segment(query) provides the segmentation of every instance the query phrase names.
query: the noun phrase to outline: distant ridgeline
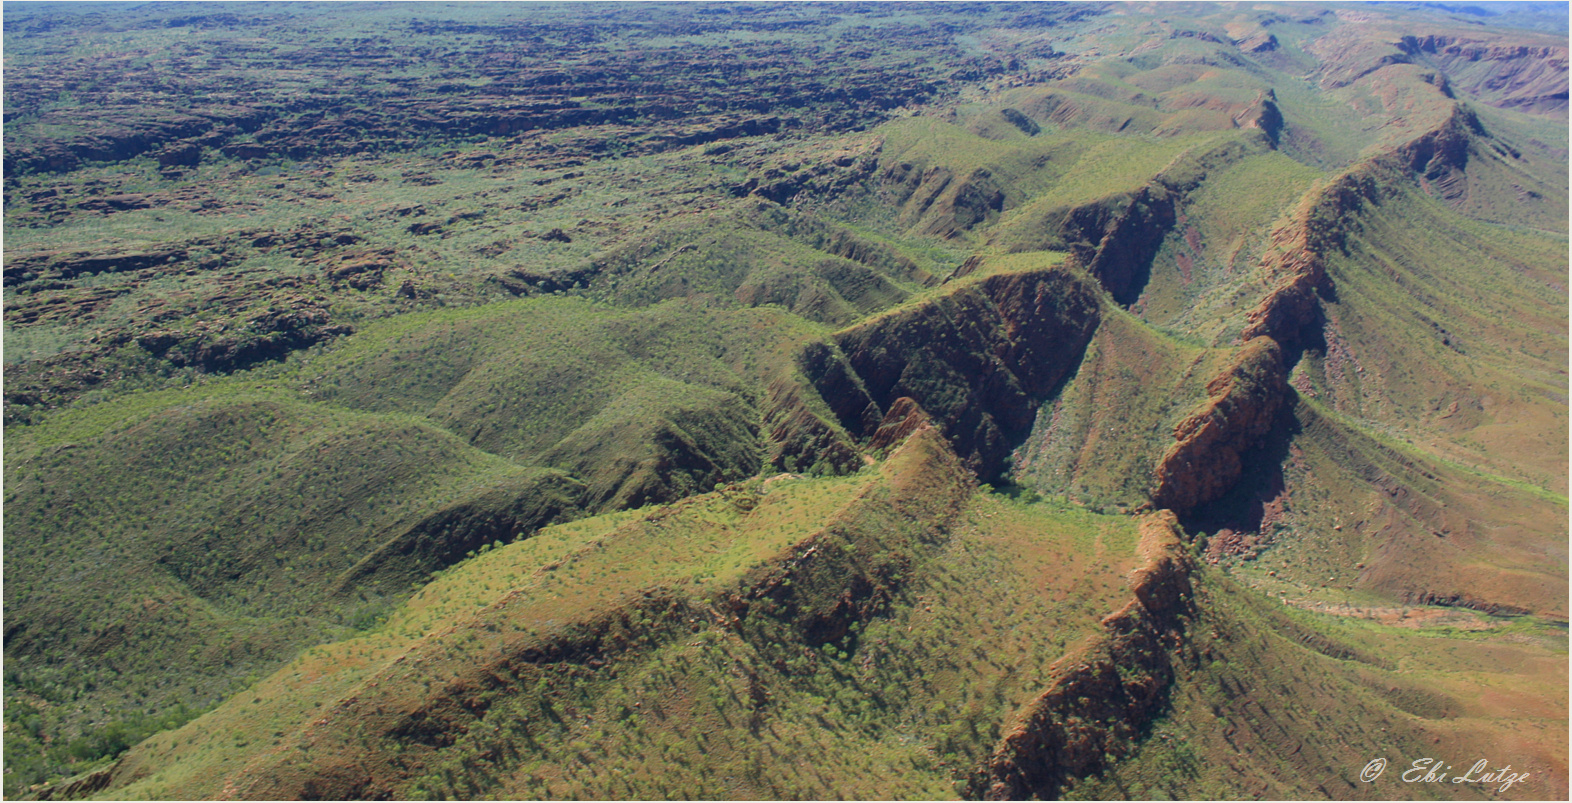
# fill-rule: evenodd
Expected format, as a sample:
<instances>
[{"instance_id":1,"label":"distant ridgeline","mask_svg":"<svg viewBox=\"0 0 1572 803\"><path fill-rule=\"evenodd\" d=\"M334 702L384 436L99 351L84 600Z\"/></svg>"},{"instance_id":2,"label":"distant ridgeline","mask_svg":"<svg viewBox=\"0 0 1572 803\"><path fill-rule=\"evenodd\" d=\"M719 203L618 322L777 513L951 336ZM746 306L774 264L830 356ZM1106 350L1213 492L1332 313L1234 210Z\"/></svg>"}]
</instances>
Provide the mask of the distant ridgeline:
<instances>
[{"instance_id":1,"label":"distant ridgeline","mask_svg":"<svg viewBox=\"0 0 1572 803\"><path fill-rule=\"evenodd\" d=\"M36 799L861 798L1566 798L1567 791L1567 43L1565 7L1448 5L786 4L10 5L5 15L5 796ZM1479 769L1454 783L1409 784L1416 759Z\"/></svg>"}]
</instances>

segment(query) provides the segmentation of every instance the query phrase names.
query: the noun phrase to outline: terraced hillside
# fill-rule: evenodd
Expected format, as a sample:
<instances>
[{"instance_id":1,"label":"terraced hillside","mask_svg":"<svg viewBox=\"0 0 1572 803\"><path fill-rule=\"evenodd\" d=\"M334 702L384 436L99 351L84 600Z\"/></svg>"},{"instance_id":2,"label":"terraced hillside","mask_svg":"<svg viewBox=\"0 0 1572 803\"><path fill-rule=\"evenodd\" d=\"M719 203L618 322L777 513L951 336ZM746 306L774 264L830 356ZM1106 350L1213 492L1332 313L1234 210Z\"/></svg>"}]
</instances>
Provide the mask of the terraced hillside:
<instances>
[{"instance_id":1,"label":"terraced hillside","mask_svg":"<svg viewBox=\"0 0 1572 803\"><path fill-rule=\"evenodd\" d=\"M5 13L5 795L43 799L852 798L1565 798L1567 791L1567 48L1565 8L1283 4L711 5L10 5ZM1423 758L1504 773L1487 782L1408 784L1402 773Z\"/></svg>"}]
</instances>

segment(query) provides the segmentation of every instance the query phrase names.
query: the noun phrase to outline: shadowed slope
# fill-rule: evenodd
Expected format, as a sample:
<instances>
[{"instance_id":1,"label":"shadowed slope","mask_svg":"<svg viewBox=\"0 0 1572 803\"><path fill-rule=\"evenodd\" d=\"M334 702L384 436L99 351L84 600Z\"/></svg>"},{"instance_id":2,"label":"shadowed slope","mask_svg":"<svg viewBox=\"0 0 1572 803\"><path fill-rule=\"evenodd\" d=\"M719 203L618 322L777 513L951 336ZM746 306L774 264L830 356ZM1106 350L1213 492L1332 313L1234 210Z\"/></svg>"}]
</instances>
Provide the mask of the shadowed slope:
<instances>
[{"instance_id":1,"label":"shadowed slope","mask_svg":"<svg viewBox=\"0 0 1572 803\"><path fill-rule=\"evenodd\" d=\"M271 669L301 646L368 625L416 581L485 543L513 540L553 521L579 516L585 487L558 471L521 468L476 450L425 423L400 416L353 414L263 394L199 400L176 397L97 422L84 416L72 442L29 453L14 446L7 462L6 652L11 681L57 700L70 716L96 717L102 706L208 705L247 675Z\"/></svg>"}]
</instances>

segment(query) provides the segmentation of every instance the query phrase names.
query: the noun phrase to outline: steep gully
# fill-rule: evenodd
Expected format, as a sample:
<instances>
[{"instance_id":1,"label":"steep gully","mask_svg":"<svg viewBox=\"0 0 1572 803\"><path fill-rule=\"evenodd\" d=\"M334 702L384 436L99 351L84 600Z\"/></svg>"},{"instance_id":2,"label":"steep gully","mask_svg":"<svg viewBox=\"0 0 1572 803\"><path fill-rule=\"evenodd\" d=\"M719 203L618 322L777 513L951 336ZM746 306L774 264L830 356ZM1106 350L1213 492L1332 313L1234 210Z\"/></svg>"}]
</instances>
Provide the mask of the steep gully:
<instances>
[{"instance_id":1,"label":"steep gully","mask_svg":"<svg viewBox=\"0 0 1572 803\"><path fill-rule=\"evenodd\" d=\"M1324 253L1342 243L1336 220L1375 197L1387 172L1461 171L1471 120L1464 114L1391 154L1356 166L1313 195L1275 232L1264 265L1277 283L1252 312L1236 359L1207 385L1208 399L1174 429L1174 441L1158 462L1139 548L1145 563L1131 575L1132 599L1055 664L1048 686L1007 724L1002 739L965 779L968 798L1053 797L1069 781L1098 771L1127 751L1164 708L1192 608L1192 563L1185 550L1179 516L1224 495L1240 478L1242 456L1261 442L1292 395L1285 376L1317 322L1317 294L1328 289ZM857 505L931 508L908 561L940 544L975 478L995 480L1040 406L1075 368L1101 320L1100 280L1128 271L1111 236L1125 226L1114 222L1087 264L1107 255L1100 272L1058 268L988 276L923 305L888 313L805 349L798 358L802 383L779 382L770 389L767 419L778 461L787 457L848 467L864 451L892 450L890 461L920 450L923 478L889 501L865 497ZM437 693L413 700L396 691L417 686L423 662L436 663L437 639L426 657L407 655L362 684L296 737L301 745L332 743L336 721L420 747L416 753L376 755L361 764L286 768L261 755L224 797L374 797L384 795L483 717L492 702L556 665L591 667L634 658L642 650L616 640L636 620L653 620L655 630L673 637L696 626L719 625L746 635L758 601L770 600L768 616L811 644L833 641L853 623L877 615L892 597L900 567L878 566L857 557L887 545L858 543L857 527L834 521L725 597L700 601L658 588L559 634L523 639L448 677ZM67 797L129 783L148 771L131 755L56 792ZM479 615L483 619L507 617L510 597Z\"/></svg>"},{"instance_id":2,"label":"steep gully","mask_svg":"<svg viewBox=\"0 0 1572 803\"><path fill-rule=\"evenodd\" d=\"M934 302L842 331L830 344L811 345L800 357L801 372L834 417L834 424L817 419L800 397L782 391L775 399L793 403L788 418L798 430L847 451L855 448L833 439L838 430L876 452L905 435L925 408L968 469L984 480L998 479L1011 450L1025 436L1042 401L1052 397L1079 362L1102 316L1097 285L1078 270L1054 269L986 277ZM1180 645L1191 614L1190 574L1195 569L1186 552L1177 516L1166 510L1149 514L1141 526L1140 553L1146 562L1130 577L1134 599L1102 620L1102 632L1076 646L1054 665L1050 685L1016 715L995 747L965 778L965 796L986 799L1053 798L1067 780L1102 770L1111 758L1123 755L1165 707L1174 674L1172 650ZM1201 411L1173 447L1179 456L1160 464L1175 479L1158 487L1163 500L1183 502L1221 491L1182 483L1179 477L1213 477L1211 464L1232 465L1236 480L1238 457L1273 419L1269 396L1283 384L1275 342L1263 337L1245 349L1230 370L1211 382L1212 409L1226 411L1220 419Z\"/></svg>"},{"instance_id":3,"label":"steep gully","mask_svg":"<svg viewBox=\"0 0 1572 803\"><path fill-rule=\"evenodd\" d=\"M653 650L711 627L730 631L772 661L793 644L819 645L843 638L855 624L878 616L895 601L903 577L941 551L975 486L974 475L953 451L934 421L907 397L894 402L873 439L890 449L881 481L862 490L820 529L747 574L731 589L696 595L677 586L633 590L604 610L538 634L510 633L507 623L532 616L530 597L515 590L473 616L432 635L350 688L332 705L320 709L283 744L259 755L219 782L223 799L380 799L399 796L404 784L441 764L445 749L484 733L487 712L553 676L587 678L642 661ZM1194 568L1172 512L1146 515L1137 548L1143 563L1130 574L1131 599L1101 621L1101 630L1073 647L1052 668L1050 685L1006 724L1005 736L966 779L968 796L992 799L1052 795L1067 779L1098 770L1163 710L1174 673L1172 650L1178 646L1192 612L1190 574ZM135 749L111 766L51 791L67 799L133 783L158 768ZM464 646L480 631L502 634L477 652ZM768 690L753 701L759 716L768 716Z\"/></svg>"},{"instance_id":4,"label":"steep gully","mask_svg":"<svg viewBox=\"0 0 1572 803\"><path fill-rule=\"evenodd\" d=\"M771 461L782 468L823 463L834 468L852 464L860 443L868 444L895 401L907 397L929 413L967 465L983 482L1001 479L1008 456L1027 434L1039 408L1075 370L1102 319L1103 293L1124 304L1138 297L1157 248L1174 224L1179 205L1210 173L1252 153L1250 145L1237 142L1178 158L1139 191L1068 210L1056 225L1072 256L1066 266L967 279L983 262L971 258L946 280L957 289L923 304L894 311L836 333L827 342L810 344L798 355L799 383L781 381L771 388L766 423L778 450ZM1250 328L1232 365L1207 384L1208 400L1174 430L1174 443L1159 462L1152 484L1152 507L1183 513L1220 497L1239 479L1242 456L1267 433L1288 391L1285 379L1290 359L1281 342L1297 339L1297 328L1312 320L1316 289L1325 283L1324 270L1300 218L1275 235L1287 254L1271 253L1267 270L1279 283L1250 315Z\"/></svg>"},{"instance_id":5,"label":"steep gully","mask_svg":"<svg viewBox=\"0 0 1572 803\"><path fill-rule=\"evenodd\" d=\"M1223 496L1241 480L1246 454L1261 447L1294 399L1286 377L1320 326L1319 297L1331 291L1325 256L1345 244L1345 219L1365 203L1377 202L1394 181L1417 175L1446 183L1463 182L1470 140L1484 132L1472 114L1459 104L1443 124L1393 151L1354 166L1305 198L1290 219L1275 230L1262 266L1275 285L1249 313L1236 358L1206 385L1207 399L1174 428L1174 441L1157 462L1140 549L1147 563L1131 576L1135 600L1103 620L1104 632L1083 642L1057 663L1048 688L1016 716L991 754L971 774L965 787L968 798L1055 797L1065 782L1101 770L1162 712L1174 674L1172 662L1191 614L1190 575L1195 568L1184 549L1179 517ZM981 480L995 480L1038 409L1077 364L1101 319L1097 293L1077 271L1059 269L990 277L934 302L849 329L801 353L801 371L840 426L819 420L789 391L771 395L790 409L797 430L808 431L833 451L855 452L840 432L876 450L898 431L899 410L926 408L965 463ZM1205 176L1193 167L1184 181L1161 175L1132 199L1121 216L1110 216L1106 205L1071 211L1062 226L1087 225L1071 260L1118 302L1134 300L1160 239L1172 225L1174 205ZM956 272L959 277L978 264L973 259Z\"/></svg>"}]
</instances>

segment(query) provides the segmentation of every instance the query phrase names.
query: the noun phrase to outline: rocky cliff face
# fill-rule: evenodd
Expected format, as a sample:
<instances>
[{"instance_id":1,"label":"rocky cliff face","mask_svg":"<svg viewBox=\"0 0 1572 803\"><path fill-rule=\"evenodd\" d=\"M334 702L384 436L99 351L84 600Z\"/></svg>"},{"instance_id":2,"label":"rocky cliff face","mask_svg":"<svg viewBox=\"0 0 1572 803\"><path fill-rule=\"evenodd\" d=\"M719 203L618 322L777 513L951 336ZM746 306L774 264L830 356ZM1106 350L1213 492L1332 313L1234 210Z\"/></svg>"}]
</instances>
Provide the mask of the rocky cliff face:
<instances>
[{"instance_id":1,"label":"rocky cliff face","mask_svg":"<svg viewBox=\"0 0 1572 803\"><path fill-rule=\"evenodd\" d=\"M1037 408L1077 364L1101 317L1095 290L1071 272L1058 269L993 276L929 303L885 316L836 334L832 345L818 344L804 351L799 360L803 373L847 432L860 440L873 437L896 400L907 397L929 413L969 467L985 480L997 478L1012 447L1031 427Z\"/></svg>"},{"instance_id":2,"label":"rocky cliff face","mask_svg":"<svg viewBox=\"0 0 1572 803\"><path fill-rule=\"evenodd\" d=\"M1373 162L1365 172L1385 169L1413 174L1426 191L1453 206L1466 202L1472 190L1479 192L1482 188L1465 169L1482 148L1494 149L1494 153L1515 161L1519 155L1516 150L1489 135L1473 111L1460 104L1453 104L1443 122ZM1520 185L1516 190L1521 194L1525 191Z\"/></svg>"},{"instance_id":3,"label":"rocky cliff face","mask_svg":"<svg viewBox=\"0 0 1572 803\"><path fill-rule=\"evenodd\" d=\"M849 473L861 465L861 459L856 446L842 429L831 424L815 413L809 404L812 391L801 383L778 378L769 387L763 427L768 434L770 450L765 461L770 465L788 471L820 469L835 474Z\"/></svg>"},{"instance_id":4,"label":"rocky cliff face","mask_svg":"<svg viewBox=\"0 0 1572 803\"><path fill-rule=\"evenodd\" d=\"M1164 236L1175 224L1178 192L1160 182L1153 182L1133 195L1126 206L1103 225L1095 249L1089 250L1084 246L1075 249L1076 255L1116 301L1123 305L1133 304L1146 284L1152 261L1162 244Z\"/></svg>"},{"instance_id":5,"label":"rocky cliff face","mask_svg":"<svg viewBox=\"0 0 1572 803\"><path fill-rule=\"evenodd\" d=\"M1142 524L1139 549L1144 561L1129 579L1134 599L1102 620L1103 632L1093 635L1055 664L1049 687L1023 709L991 753L969 776L965 793L968 798L996 800L1055 799L1066 781L1098 771L1129 750L1135 737L1162 712L1174 674L1172 650L1179 645L1192 612L1190 576L1195 567L1185 550L1174 514L1166 511L1149 516Z\"/></svg>"},{"instance_id":6,"label":"rocky cliff face","mask_svg":"<svg viewBox=\"0 0 1572 803\"><path fill-rule=\"evenodd\" d=\"M1262 264L1275 286L1247 316L1249 322L1240 339L1247 341L1255 337L1270 336L1286 347L1298 344L1307 327L1316 324L1317 294L1330 289L1325 262L1326 255L1343 248L1350 231L1351 219L1361 208L1390 194L1391 183L1416 175L1430 191L1445 200L1456 200L1467 193L1468 177L1465 171L1477 139L1487 136L1475 115L1460 104L1452 104L1450 112L1439 125L1418 135L1392 151L1354 166L1305 199L1288 222L1276 229Z\"/></svg>"},{"instance_id":7,"label":"rocky cliff face","mask_svg":"<svg viewBox=\"0 0 1572 803\"><path fill-rule=\"evenodd\" d=\"M878 428L867 444L871 452L881 452L895 447L906 441L909 436L919 430L933 426L931 418L915 401L907 397L902 397L893 403Z\"/></svg>"},{"instance_id":8,"label":"rocky cliff face","mask_svg":"<svg viewBox=\"0 0 1572 803\"><path fill-rule=\"evenodd\" d=\"M1208 399L1192 414L1174 428L1175 442L1159 460L1152 500L1155 507L1185 511L1221 497L1241 477L1243 453L1254 447L1271 428L1274 418L1288 391L1283 370L1281 349L1272 338L1260 337L1248 342L1227 370L1207 384Z\"/></svg>"},{"instance_id":9,"label":"rocky cliff face","mask_svg":"<svg viewBox=\"0 0 1572 803\"><path fill-rule=\"evenodd\" d=\"M1234 117L1234 123L1242 128L1253 128L1261 131L1274 149L1279 145L1285 123L1273 88L1259 93L1254 103L1244 111ZM1275 49L1275 37L1267 36Z\"/></svg>"},{"instance_id":10,"label":"rocky cliff face","mask_svg":"<svg viewBox=\"0 0 1572 803\"><path fill-rule=\"evenodd\" d=\"M1405 55L1441 68L1458 87L1492 105L1532 114L1565 115L1568 108L1568 49L1539 41L1540 37L1528 37L1535 41L1512 42L1494 38L1475 38L1462 35L1431 34L1404 36L1395 44Z\"/></svg>"},{"instance_id":11,"label":"rocky cliff face","mask_svg":"<svg viewBox=\"0 0 1572 803\"><path fill-rule=\"evenodd\" d=\"M1334 217L1336 206L1302 206L1293 223L1274 230L1270 248L1263 262L1274 286L1247 315L1247 325L1240 338L1247 341L1260 337L1270 337L1282 342L1297 342L1301 331L1314 321L1317 307L1317 290L1325 286L1326 272L1324 261L1313 242L1322 236L1320 227L1326 227L1328 234L1337 231Z\"/></svg>"}]
</instances>

